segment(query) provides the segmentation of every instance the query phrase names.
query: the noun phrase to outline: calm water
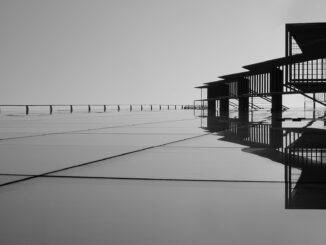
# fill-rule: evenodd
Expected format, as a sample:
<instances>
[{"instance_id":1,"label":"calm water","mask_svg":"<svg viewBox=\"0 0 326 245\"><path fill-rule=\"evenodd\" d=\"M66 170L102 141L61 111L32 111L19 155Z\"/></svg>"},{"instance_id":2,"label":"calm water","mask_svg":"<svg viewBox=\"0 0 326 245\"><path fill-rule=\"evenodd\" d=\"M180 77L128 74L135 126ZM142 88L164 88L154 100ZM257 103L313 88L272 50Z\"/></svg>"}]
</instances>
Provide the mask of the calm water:
<instances>
[{"instance_id":1,"label":"calm water","mask_svg":"<svg viewBox=\"0 0 326 245\"><path fill-rule=\"evenodd\" d=\"M193 111L163 111L159 112L79 113L69 114L18 116L1 116L0 133L0 184L7 184L0 187L0 244L231 244L323 244L326 237L323 231L326 224L326 189L323 184L326 147L323 118L313 120L307 113L301 121L295 120L301 112L288 112L282 116L286 120L277 120L268 113L255 113L245 120L212 117L206 118L194 117Z\"/></svg>"}]
</instances>

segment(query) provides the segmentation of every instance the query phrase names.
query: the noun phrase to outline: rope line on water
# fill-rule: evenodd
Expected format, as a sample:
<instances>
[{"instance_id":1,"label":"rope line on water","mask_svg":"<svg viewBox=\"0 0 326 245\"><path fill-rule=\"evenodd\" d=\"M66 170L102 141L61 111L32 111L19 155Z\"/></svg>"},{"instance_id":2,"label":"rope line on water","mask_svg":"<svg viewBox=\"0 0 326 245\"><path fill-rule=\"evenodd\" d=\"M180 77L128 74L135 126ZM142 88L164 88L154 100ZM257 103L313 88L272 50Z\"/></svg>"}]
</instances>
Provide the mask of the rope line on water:
<instances>
[{"instance_id":1,"label":"rope line on water","mask_svg":"<svg viewBox=\"0 0 326 245\"><path fill-rule=\"evenodd\" d=\"M63 168L56 170L51 171L40 174L27 176L27 177L22 179L10 181L2 184L0 184L0 188L1 187L21 182L40 177L42 177L56 173L80 167L97 163L116 158L148 150L156 148L161 147L175 143L197 138L205 136L210 134L212 133L204 133L206 134L202 134L194 136L172 141L165 143L160 144L158 145L150 146L135 150L103 158L87 162L74 165Z\"/></svg>"}]
</instances>

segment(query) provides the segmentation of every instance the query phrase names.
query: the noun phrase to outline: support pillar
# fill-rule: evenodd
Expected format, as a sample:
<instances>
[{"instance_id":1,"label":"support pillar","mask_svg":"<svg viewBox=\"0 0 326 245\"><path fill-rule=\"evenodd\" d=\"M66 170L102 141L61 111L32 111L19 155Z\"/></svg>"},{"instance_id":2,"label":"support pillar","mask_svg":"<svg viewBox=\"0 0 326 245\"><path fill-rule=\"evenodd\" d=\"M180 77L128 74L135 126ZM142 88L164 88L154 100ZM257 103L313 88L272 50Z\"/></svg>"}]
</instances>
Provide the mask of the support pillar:
<instances>
[{"instance_id":1,"label":"support pillar","mask_svg":"<svg viewBox=\"0 0 326 245\"><path fill-rule=\"evenodd\" d=\"M229 117L229 98L222 98L224 99L220 99L220 116L223 117ZM229 85L227 84L221 84L219 90L219 96L228 97L229 95Z\"/></svg>"},{"instance_id":2,"label":"support pillar","mask_svg":"<svg viewBox=\"0 0 326 245\"><path fill-rule=\"evenodd\" d=\"M272 112L271 122L270 133L270 146L273 148L279 148L283 147L283 139L282 120L282 112Z\"/></svg>"},{"instance_id":3,"label":"support pillar","mask_svg":"<svg viewBox=\"0 0 326 245\"><path fill-rule=\"evenodd\" d=\"M277 112L282 112L282 102L283 82L283 73L281 70L277 69L274 70L270 72L270 90L272 94L272 106L271 111L272 113Z\"/></svg>"},{"instance_id":4,"label":"support pillar","mask_svg":"<svg viewBox=\"0 0 326 245\"><path fill-rule=\"evenodd\" d=\"M237 82L239 100L239 104L238 108L239 114L239 120L249 121L249 97L243 97L243 95L248 94L249 94L249 80L245 78L241 78L243 79L239 79L238 84Z\"/></svg>"},{"instance_id":5,"label":"support pillar","mask_svg":"<svg viewBox=\"0 0 326 245\"><path fill-rule=\"evenodd\" d=\"M215 98L217 97L216 94L217 87L213 86L207 88L207 99L208 111L208 115L211 116L215 116L216 114L216 100Z\"/></svg>"},{"instance_id":6,"label":"support pillar","mask_svg":"<svg viewBox=\"0 0 326 245\"><path fill-rule=\"evenodd\" d=\"M220 102L220 116L223 117L228 117L229 115L229 99L221 99Z\"/></svg>"},{"instance_id":7,"label":"support pillar","mask_svg":"<svg viewBox=\"0 0 326 245\"><path fill-rule=\"evenodd\" d=\"M228 84L224 83L219 83L209 86L207 89L208 109L208 115L215 116L216 116L216 100L221 97L225 97L226 98L223 98L219 99L219 111L220 116L224 117L228 117L229 115L229 99L227 98L229 95L229 88Z\"/></svg>"},{"instance_id":8,"label":"support pillar","mask_svg":"<svg viewBox=\"0 0 326 245\"><path fill-rule=\"evenodd\" d=\"M272 93L272 110L271 108L272 116L272 124L270 130L270 146L275 149L278 148L283 148L283 141L282 118L282 104L283 82L283 73L282 71L278 69L274 69L270 74L270 90Z\"/></svg>"}]
</instances>

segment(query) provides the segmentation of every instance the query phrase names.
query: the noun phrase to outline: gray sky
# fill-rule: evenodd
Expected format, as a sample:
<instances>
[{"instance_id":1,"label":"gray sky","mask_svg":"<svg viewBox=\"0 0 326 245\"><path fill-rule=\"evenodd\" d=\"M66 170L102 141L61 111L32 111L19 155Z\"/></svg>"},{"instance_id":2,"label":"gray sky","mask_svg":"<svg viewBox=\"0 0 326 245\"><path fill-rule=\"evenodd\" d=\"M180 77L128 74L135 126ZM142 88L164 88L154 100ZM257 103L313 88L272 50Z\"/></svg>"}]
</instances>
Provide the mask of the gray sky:
<instances>
[{"instance_id":1,"label":"gray sky","mask_svg":"<svg viewBox=\"0 0 326 245\"><path fill-rule=\"evenodd\" d=\"M213 81L217 76L241 71L241 66L266 59L284 56L284 24L288 22L309 22L326 21L325 9L326 1L320 0L152 0L0 0L0 103L189 103L200 94L193 87L203 82Z\"/></svg>"}]
</instances>

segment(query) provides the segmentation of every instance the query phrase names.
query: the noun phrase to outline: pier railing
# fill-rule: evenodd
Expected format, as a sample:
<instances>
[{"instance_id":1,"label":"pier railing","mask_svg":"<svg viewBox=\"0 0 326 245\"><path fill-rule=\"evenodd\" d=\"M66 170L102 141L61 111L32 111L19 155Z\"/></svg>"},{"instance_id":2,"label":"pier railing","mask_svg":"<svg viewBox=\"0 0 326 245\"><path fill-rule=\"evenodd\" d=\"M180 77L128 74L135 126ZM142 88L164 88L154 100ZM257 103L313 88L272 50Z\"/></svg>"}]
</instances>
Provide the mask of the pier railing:
<instances>
[{"instance_id":1,"label":"pier railing","mask_svg":"<svg viewBox=\"0 0 326 245\"><path fill-rule=\"evenodd\" d=\"M9 110L9 112L23 114L27 115L31 114L33 109L38 109L38 111L45 112L51 115L57 112L66 112L70 113L79 112L85 112L89 113L94 112L100 112L104 113L110 111L150 111L173 110L184 110L191 109L190 105L165 104L164 104L0 104L0 114L4 112Z\"/></svg>"}]
</instances>

